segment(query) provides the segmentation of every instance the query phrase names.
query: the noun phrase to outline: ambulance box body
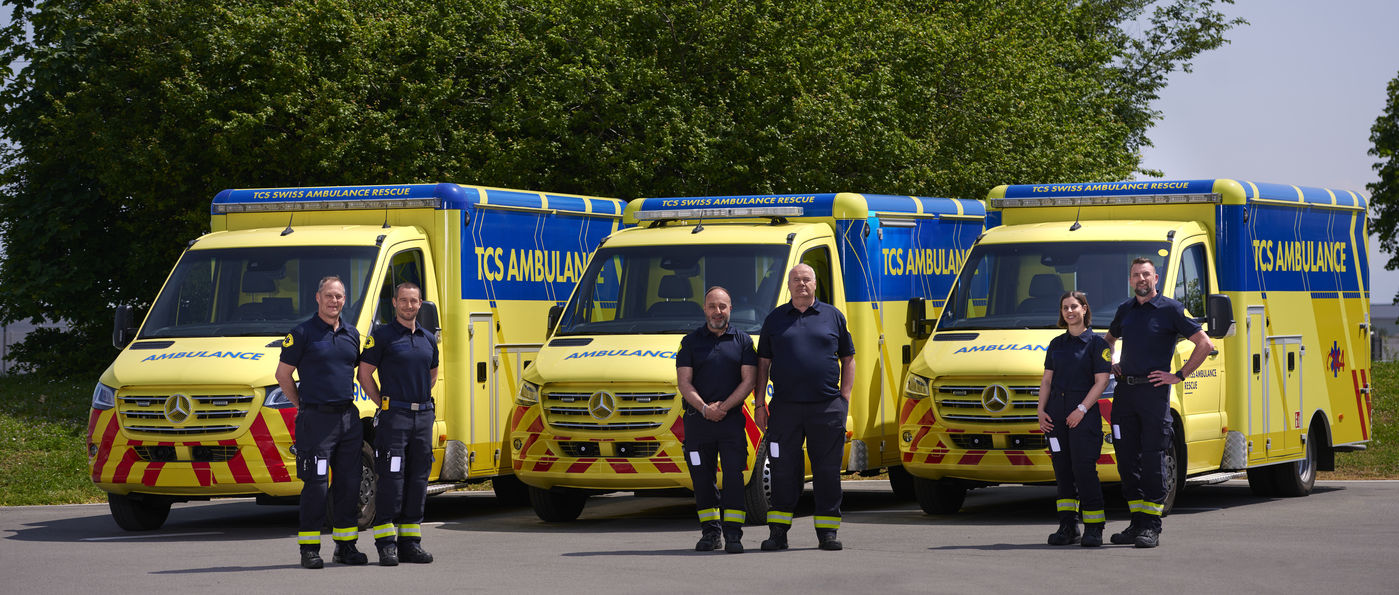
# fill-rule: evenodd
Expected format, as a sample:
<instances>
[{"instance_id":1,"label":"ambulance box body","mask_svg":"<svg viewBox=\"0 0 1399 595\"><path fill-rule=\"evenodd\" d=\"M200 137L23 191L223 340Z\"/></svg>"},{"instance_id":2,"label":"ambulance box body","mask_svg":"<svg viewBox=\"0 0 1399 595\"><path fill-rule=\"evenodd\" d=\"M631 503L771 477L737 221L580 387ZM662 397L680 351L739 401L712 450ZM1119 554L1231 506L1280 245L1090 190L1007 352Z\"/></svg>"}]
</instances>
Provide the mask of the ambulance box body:
<instances>
[{"instance_id":1,"label":"ambulance box body","mask_svg":"<svg viewBox=\"0 0 1399 595\"><path fill-rule=\"evenodd\" d=\"M1088 294L1094 331L1106 333L1118 305L1132 296L1128 276L1131 260L1145 255L1156 263L1162 295L1179 300L1213 340L1216 349L1197 370L1170 390L1174 435L1167 453L1168 509L1184 484L1216 482L1245 472L1258 494L1303 495L1310 491L1317 470L1330 470L1337 451L1361 449L1370 438L1370 318L1365 198L1357 194L1327 189L1223 180L1168 181L1002 186L989 193L988 229L969 254L930 341L909 370L900 417L900 447L921 504L928 513L955 513L969 488L1002 483L1053 483L1054 477L1045 439L1036 422L1036 406L1047 344L1063 330L1056 327L1059 297L1068 289ZM1103 481L1118 481L1111 424L1103 422L1104 448L1097 471ZM1172 366L1178 371L1194 345L1179 336ZM1101 404L1110 416L1113 383Z\"/></svg>"},{"instance_id":2,"label":"ambulance box body","mask_svg":"<svg viewBox=\"0 0 1399 595\"><path fill-rule=\"evenodd\" d=\"M427 306L419 322L440 327L440 375L433 392L436 408L431 479L446 485L496 478L497 492L523 498L524 490L510 475L509 451L503 448L510 400L518 390L520 375L545 336L548 309L564 301L598 241L618 229L625 204L619 200L446 184L226 190L213 199L210 233L190 243L137 328L127 307L119 308L113 340L122 351L102 376L93 396L88 442L92 480L107 493L114 518L126 529L159 528L174 502L222 496L256 496L267 502L300 494L293 449L296 412L273 379L282 344L290 329L317 314L315 293L321 277L339 275L348 290L343 316L367 338L375 325L393 323L392 293L398 283L410 281L421 286ZM356 383L355 396L365 422L364 470L372 480L372 404ZM366 480L361 491L361 525L373 514L373 481Z\"/></svg>"},{"instance_id":3,"label":"ambulance box body","mask_svg":"<svg viewBox=\"0 0 1399 595\"><path fill-rule=\"evenodd\" d=\"M810 264L816 273L818 299L844 311L856 346L856 375L843 467L844 472L873 474L887 468L900 479L895 400L907 363L923 340L906 325L909 298L944 295L967 250L983 226L984 208L980 201L841 193L829 194L637 199L627 207L628 228L607 238L597 250L534 365L527 369L510 424L514 473L531 488L531 499L540 518L552 521L572 520L580 514L589 495L603 492L692 487L683 450L683 402L676 389L675 353L683 336L704 324L703 296L710 286L725 286L733 300L731 324L758 339L762 320L777 306L788 301L787 272L798 263ZM761 520L766 510L767 462L750 402L729 414L745 416L751 456L744 474L748 489L748 518Z\"/></svg>"}]
</instances>

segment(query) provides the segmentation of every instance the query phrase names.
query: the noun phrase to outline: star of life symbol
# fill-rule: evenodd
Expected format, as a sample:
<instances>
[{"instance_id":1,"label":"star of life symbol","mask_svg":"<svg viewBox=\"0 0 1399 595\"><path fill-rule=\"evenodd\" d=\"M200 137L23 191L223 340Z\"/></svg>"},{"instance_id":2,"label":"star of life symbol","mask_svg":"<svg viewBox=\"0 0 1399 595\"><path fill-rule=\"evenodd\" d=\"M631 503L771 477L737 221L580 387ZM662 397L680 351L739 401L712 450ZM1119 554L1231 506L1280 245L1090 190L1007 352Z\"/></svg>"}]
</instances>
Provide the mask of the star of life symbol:
<instances>
[{"instance_id":1,"label":"star of life symbol","mask_svg":"<svg viewBox=\"0 0 1399 595\"><path fill-rule=\"evenodd\" d=\"M1333 345L1328 354L1328 367L1333 374L1333 378L1338 377L1340 372L1344 367L1344 352L1340 350L1337 342L1333 340Z\"/></svg>"}]
</instances>

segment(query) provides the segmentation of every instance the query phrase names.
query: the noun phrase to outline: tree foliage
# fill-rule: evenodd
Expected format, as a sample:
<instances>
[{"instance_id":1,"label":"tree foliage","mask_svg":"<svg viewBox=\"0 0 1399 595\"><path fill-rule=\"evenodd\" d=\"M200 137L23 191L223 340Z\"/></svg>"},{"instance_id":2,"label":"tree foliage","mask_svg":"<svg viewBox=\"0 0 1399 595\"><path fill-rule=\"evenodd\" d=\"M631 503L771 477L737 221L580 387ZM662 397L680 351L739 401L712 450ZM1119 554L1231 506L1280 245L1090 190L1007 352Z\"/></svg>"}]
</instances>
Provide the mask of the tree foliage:
<instances>
[{"instance_id":1,"label":"tree foliage","mask_svg":"<svg viewBox=\"0 0 1399 595\"><path fill-rule=\"evenodd\" d=\"M1368 154L1379 159L1372 167L1378 174L1378 180L1367 185L1367 189L1370 193L1370 206L1375 215L1373 232L1379 237L1382 251L1391 255L1384 267L1388 270L1399 269L1399 238L1395 237L1399 229L1399 73L1388 83L1385 108L1372 127L1370 138L1372 146ZM1399 304L1399 294L1395 295L1394 301Z\"/></svg>"},{"instance_id":2,"label":"tree foliage","mask_svg":"<svg viewBox=\"0 0 1399 595\"><path fill-rule=\"evenodd\" d=\"M0 264L0 316L8 320L38 317L71 321L76 349L102 361L113 303L148 304L185 244L206 228L209 199L222 188L363 183L450 181L624 197L769 192L851 191L979 197L997 183L1127 178L1138 172L1147 130L1159 115L1150 106L1171 71L1224 42L1223 34L1236 24L1214 9L1218 0L1006 0L997 2L817 0L330 0L291 3L265 0L5 0L16 12L12 26L0 33L0 64L23 63L0 92L0 135L12 141L0 158L0 216L6 252Z\"/></svg>"}]
</instances>

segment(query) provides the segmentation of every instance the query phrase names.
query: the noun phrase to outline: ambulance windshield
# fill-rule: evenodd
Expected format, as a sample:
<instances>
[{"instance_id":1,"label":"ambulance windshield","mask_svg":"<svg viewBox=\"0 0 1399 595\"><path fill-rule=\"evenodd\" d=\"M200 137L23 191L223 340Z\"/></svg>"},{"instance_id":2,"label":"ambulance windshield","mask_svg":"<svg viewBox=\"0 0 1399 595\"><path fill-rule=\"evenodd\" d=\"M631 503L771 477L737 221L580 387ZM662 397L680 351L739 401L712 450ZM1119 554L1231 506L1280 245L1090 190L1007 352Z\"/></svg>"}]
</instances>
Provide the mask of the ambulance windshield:
<instances>
[{"instance_id":1,"label":"ambulance windshield","mask_svg":"<svg viewBox=\"0 0 1399 595\"><path fill-rule=\"evenodd\" d=\"M362 306L377 250L372 247L284 247L189 250L182 257L147 317L140 338L259 336L281 336L316 313L317 305L314 296L320 279L329 275L339 276L346 286L347 298L341 317L354 323Z\"/></svg>"},{"instance_id":2,"label":"ambulance windshield","mask_svg":"<svg viewBox=\"0 0 1399 595\"><path fill-rule=\"evenodd\" d=\"M604 246L594 255L561 319L558 335L688 333L706 322L702 305L706 289L716 285L726 287L732 298L731 325L753 334L757 333L765 316L775 307L784 280L787 245L678 245L610 248Z\"/></svg>"},{"instance_id":3,"label":"ambulance windshield","mask_svg":"<svg viewBox=\"0 0 1399 595\"><path fill-rule=\"evenodd\" d=\"M1067 291L1081 291L1087 294L1096 329L1105 330L1119 304L1132 295L1128 280L1131 261L1140 256L1152 258L1161 280L1166 279L1165 256L1171 247L1166 242L1046 242L1014 244L979 244L973 248L957 279L937 327L938 331L1000 329L1057 328L1059 299Z\"/></svg>"}]
</instances>

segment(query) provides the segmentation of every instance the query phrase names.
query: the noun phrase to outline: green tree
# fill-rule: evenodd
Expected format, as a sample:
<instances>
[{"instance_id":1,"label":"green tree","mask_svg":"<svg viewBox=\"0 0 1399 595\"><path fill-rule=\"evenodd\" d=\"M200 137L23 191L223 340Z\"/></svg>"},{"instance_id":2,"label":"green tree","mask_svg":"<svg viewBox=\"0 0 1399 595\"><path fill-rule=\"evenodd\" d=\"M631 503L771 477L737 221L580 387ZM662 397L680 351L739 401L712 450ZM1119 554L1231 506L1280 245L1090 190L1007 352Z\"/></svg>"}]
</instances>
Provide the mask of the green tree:
<instances>
[{"instance_id":1,"label":"green tree","mask_svg":"<svg viewBox=\"0 0 1399 595\"><path fill-rule=\"evenodd\" d=\"M1381 249L1390 256L1384 265L1387 270L1399 269L1399 239L1395 236L1399 228L1399 74L1387 84L1385 108L1372 127L1370 138L1373 147L1367 153L1380 160L1371 166L1378 174L1378 180L1367 185L1370 196L1370 207L1376 215L1372 232L1379 237ZM1394 302L1399 304L1399 294L1395 295Z\"/></svg>"},{"instance_id":2,"label":"green tree","mask_svg":"<svg viewBox=\"0 0 1399 595\"><path fill-rule=\"evenodd\" d=\"M83 373L106 361L112 304L148 304L186 243L206 229L209 198L222 188L363 183L453 181L624 197L836 190L979 197L997 183L1127 178L1138 172L1147 130L1159 115L1149 107L1171 71L1221 44L1232 22L1213 8L1222 0L995 1L991 2L812 0L377 0L329 0L289 3L266 0L3 0L15 11L12 25L0 33L0 64L23 63L0 90L0 135L12 142L0 156L0 217L6 252L0 264L0 318L67 320L69 335L39 335L16 353L32 365L56 361Z\"/></svg>"}]
</instances>

